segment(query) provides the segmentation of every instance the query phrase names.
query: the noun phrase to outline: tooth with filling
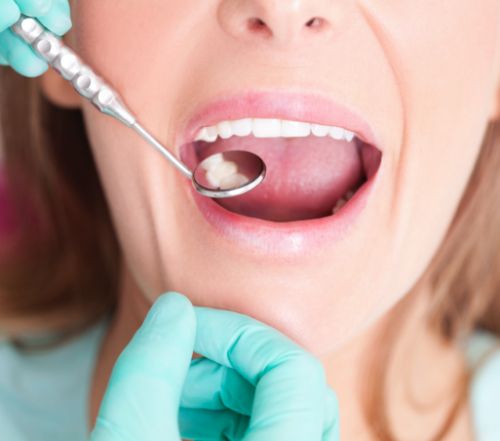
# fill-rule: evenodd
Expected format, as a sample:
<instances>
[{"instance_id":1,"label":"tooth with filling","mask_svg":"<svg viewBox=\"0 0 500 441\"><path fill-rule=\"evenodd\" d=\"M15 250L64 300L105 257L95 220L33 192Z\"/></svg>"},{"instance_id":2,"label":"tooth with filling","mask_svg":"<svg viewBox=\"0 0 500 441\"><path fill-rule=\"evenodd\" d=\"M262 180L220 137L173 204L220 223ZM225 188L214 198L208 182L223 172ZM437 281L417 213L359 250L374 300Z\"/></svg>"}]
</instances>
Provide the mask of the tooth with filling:
<instances>
[{"instance_id":1,"label":"tooth with filling","mask_svg":"<svg viewBox=\"0 0 500 441\"><path fill-rule=\"evenodd\" d=\"M253 120L253 135L258 138L276 138L281 137L281 120L277 119L263 119L257 118Z\"/></svg>"}]
</instances>

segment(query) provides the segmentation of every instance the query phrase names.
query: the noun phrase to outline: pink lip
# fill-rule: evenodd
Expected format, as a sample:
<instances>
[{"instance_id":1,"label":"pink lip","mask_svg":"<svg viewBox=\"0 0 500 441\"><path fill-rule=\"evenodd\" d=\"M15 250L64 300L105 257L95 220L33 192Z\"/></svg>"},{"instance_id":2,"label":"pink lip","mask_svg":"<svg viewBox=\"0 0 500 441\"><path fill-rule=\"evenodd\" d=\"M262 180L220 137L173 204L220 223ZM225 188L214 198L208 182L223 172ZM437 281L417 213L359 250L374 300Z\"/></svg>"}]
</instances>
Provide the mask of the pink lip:
<instances>
[{"instance_id":1,"label":"pink lip","mask_svg":"<svg viewBox=\"0 0 500 441\"><path fill-rule=\"evenodd\" d=\"M286 260L297 258L304 259L304 254L332 245L350 234L364 212L370 195L379 180L383 164L383 160L377 171L335 215L318 219L292 222L274 222L243 216L229 211L219 205L214 201L198 194L188 180L184 180L184 187L195 208L213 228L218 236L231 242L232 249L252 254L256 254L261 258L268 258ZM275 118L306 121L320 124L340 126L355 133L363 141L380 149L380 144L368 122L352 110L321 95L267 92L262 93L249 92L242 94L222 98L204 106L190 119L177 141L178 153L183 161L188 158L188 145L194 138L201 127L213 125L221 121L252 117L257 118Z\"/></svg>"},{"instance_id":2,"label":"pink lip","mask_svg":"<svg viewBox=\"0 0 500 441\"><path fill-rule=\"evenodd\" d=\"M201 127L213 125L225 120L234 120L244 118L275 118L301 121L327 125L332 125L344 128L353 132L364 142L381 148L378 139L369 123L357 112L345 105L336 102L331 99L319 94L306 94L295 92L249 92L222 97L202 106L189 121L176 143L177 149L181 149L177 153L182 155L182 147L193 140Z\"/></svg>"},{"instance_id":3,"label":"pink lip","mask_svg":"<svg viewBox=\"0 0 500 441\"><path fill-rule=\"evenodd\" d=\"M215 230L218 234L231 242L234 250L239 249L245 252L263 257L284 260L292 260L296 258L305 258L316 250L327 245L331 247L334 243L343 239L351 233L364 210L369 196L373 190L379 174L378 171L372 178L363 185L339 212L332 216L311 220L278 223L244 216L229 211L210 199L200 195L191 187L188 181L184 179L185 185L202 215Z\"/></svg>"}]
</instances>

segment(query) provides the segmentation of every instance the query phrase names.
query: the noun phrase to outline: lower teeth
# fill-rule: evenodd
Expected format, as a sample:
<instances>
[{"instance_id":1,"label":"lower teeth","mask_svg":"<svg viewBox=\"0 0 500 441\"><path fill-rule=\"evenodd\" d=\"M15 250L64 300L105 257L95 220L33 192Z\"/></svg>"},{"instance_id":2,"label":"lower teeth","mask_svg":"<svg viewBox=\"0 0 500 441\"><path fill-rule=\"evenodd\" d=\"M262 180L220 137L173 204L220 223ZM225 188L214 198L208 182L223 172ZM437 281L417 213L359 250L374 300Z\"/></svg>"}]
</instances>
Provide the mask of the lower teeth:
<instances>
[{"instance_id":1,"label":"lower teeth","mask_svg":"<svg viewBox=\"0 0 500 441\"><path fill-rule=\"evenodd\" d=\"M348 190L343 197L342 197L338 200L337 201L332 209L332 214L335 215L353 196L355 192L356 191L350 190Z\"/></svg>"}]
</instances>

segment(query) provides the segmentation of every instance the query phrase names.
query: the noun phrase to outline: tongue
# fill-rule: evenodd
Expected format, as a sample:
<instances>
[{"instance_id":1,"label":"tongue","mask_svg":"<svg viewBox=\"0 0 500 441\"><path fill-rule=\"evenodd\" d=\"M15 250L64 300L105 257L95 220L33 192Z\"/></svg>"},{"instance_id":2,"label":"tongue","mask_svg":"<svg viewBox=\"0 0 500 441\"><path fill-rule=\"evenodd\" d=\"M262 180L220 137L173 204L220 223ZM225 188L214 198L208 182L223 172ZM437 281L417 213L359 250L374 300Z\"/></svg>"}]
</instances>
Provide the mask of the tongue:
<instances>
[{"instance_id":1,"label":"tongue","mask_svg":"<svg viewBox=\"0 0 500 441\"><path fill-rule=\"evenodd\" d=\"M232 137L226 140L220 139L211 145L201 141L195 144L200 160L214 153L236 150L244 150L252 152L260 156L267 165L267 173L264 182L255 189L244 195L226 199L217 199L218 203L231 211L245 215L275 221L289 221L309 219L330 215L335 202L354 186L360 183L364 176L362 163L355 142L338 141L329 137L321 138L312 136L304 138L257 138L249 136L247 137Z\"/></svg>"}]
</instances>

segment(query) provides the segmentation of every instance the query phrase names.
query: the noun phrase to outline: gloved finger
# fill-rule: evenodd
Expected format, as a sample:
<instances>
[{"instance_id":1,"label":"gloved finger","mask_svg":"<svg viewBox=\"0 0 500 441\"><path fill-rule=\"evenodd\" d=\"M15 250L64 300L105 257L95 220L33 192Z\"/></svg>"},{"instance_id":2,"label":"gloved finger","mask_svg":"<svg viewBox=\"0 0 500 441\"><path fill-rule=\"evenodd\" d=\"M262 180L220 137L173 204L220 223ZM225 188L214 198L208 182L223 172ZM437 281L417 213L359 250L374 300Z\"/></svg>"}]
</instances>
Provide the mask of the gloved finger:
<instances>
[{"instance_id":1,"label":"gloved finger","mask_svg":"<svg viewBox=\"0 0 500 441\"><path fill-rule=\"evenodd\" d=\"M228 409L241 414L250 415L252 410L255 388L236 371L221 365L207 358L199 358L192 361L187 376L181 398L181 407L188 408L216 410L221 410Z\"/></svg>"},{"instance_id":2,"label":"gloved finger","mask_svg":"<svg viewBox=\"0 0 500 441\"><path fill-rule=\"evenodd\" d=\"M0 65L8 65L8 64L7 60L0 55Z\"/></svg>"},{"instance_id":3,"label":"gloved finger","mask_svg":"<svg viewBox=\"0 0 500 441\"><path fill-rule=\"evenodd\" d=\"M176 293L172 293L158 298L149 312L144 322L116 362L100 409L96 424L91 436L91 441L126 441L130 440L153 441L163 440L168 441L180 441L178 422L180 395L191 360L196 329L195 317L192 305L185 296Z\"/></svg>"},{"instance_id":4,"label":"gloved finger","mask_svg":"<svg viewBox=\"0 0 500 441\"><path fill-rule=\"evenodd\" d=\"M249 431L243 440L250 441L268 439L307 440L318 441L322 438L324 421L326 380L323 368L320 362L278 331L262 323L247 316L233 312L196 306L197 328L195 347L196 352L218 363L236 370L248 381L256 387L253 408L249 426Z\"/></svg>"},{"instance_id":5,"label":"gloved finger","mask_svg":"<svg viewBox=\"0 0 500 441\"><path fill-rule=\"evenodd\" d=\"M214 410L181 408L179 414L179 424L181 435L183 439L192 439L198 441L217 441L224 440L233 441L238 441L242 439L248 427L249 421L249 417L227 410Z\"/></svg>"},{"instance_id":6,"label":"gloved finger","mask_svg":"<svg viewBox=\"0 0 500 441\"><path fill-rule=\"evenodd\" d=\"M61 36L70 30L72 25L69 4L67 0L53 0L50 10L46 13L37 17L40 22L49 30L57 35Z\"/></svg>"},{"instance_id":7,"label":"gloved finger","mask_svg":"<svg viewBox=\"0 0 500 441\"><path fill-rule=\"evenodd\" d=\"M324 429L322 441L340 441L340 421L339 408L338 401L336 395L333 390L328 387L326 392L325 407L325 416Z\"/></svg>"},{"instance_id":8,"label":"gloved finger","mask_svg":"<svg viewBox=\"0 0 500 441\"><path fill-rule=\"evenodd\" d=\"M14 0L0 0L0 32L2 32L11 26L19 20L21 12L18 6Z\"/></svg>"},{"instance_id":9,"label":"gloved finger","mask_svg":"<svg viewBox=\"0 0 500 441\"><path fill-rule=\"evenodd\" d=\"M34 51L24 42L9 30L0 33L0 55L14 70L23 75L29 77L35 77L40 75L48 69L47 63L34 53Z\"/></svg>"},{"instance_id":10,"label":"gloved finger","mask_svg":"<svg viewBox=\"0 0 500 441\"><path fill-rule=\"evenodd\" d=\"M16 0L17 3L22 13L29 16L33 17L37 17L44 14L48 13L52 6L53 0Z\"/></svg>"}]
</instances>

